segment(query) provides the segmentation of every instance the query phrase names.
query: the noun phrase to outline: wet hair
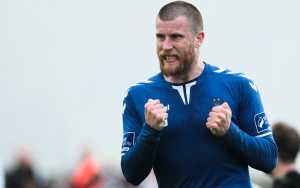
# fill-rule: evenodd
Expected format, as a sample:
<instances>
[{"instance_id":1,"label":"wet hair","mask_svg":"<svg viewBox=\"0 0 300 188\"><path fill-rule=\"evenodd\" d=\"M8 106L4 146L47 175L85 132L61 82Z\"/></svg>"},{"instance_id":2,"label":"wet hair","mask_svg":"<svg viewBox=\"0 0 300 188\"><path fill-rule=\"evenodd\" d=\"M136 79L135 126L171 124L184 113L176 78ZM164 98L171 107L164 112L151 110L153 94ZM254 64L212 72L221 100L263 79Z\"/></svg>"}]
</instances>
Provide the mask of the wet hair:
<instances>
[{"instance_id":1,"label":"wet hair","mask_svg":"<svg viewBox=\"0 0 300 188\"><path fill-rule=\"evenodd\" d=\"M279 159L287 163L291 163L295 162L298 153L300 148L300 138L299 134L296 129L282 122L277 122L279 123L276 123L272 126L273 136L277 145L278 149L278 151Z\"/></svg>"},{"instance_id":2,"label":"wet hair","mask_svg":"<svg viewBox=\"0 0 300 188\"><path fill-rule=\"evenodd\" d=\"M163 6L160 10L158 14L158 16L161 20L166 21L174 20L176 18L180 16L185 16L188 20L190 24L191 28L191 31L195 34L199 32L203 31L203 22L201 14L199 10L193 5L189 3L182 1L175 1L167 4Z\"/></svg>"}]
</instances>

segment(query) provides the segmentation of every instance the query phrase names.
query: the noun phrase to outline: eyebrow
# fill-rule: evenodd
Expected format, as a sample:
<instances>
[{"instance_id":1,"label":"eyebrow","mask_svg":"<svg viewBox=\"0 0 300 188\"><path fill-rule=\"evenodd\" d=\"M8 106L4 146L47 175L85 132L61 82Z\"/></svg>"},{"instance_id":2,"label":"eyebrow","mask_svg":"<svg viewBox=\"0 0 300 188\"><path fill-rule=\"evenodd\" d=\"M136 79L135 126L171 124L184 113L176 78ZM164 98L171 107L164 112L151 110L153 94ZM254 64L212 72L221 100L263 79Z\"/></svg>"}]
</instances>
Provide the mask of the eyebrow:
<instances>
[{"instance_id":1,"label":"eyebrow","mask_svg":"<svg viewBox=\"0 0 300 188\"><path fill-rule=\"evenodd\" d=\"M159 33L160 32L156 33L156 36L159 37L169 36L174 37L184 37L184 34L178 33L173 33L169 34Z\"/></svg>"},{"instance_id":2,"label":"eyebrow","mask_svg":"<svg viewBox=\"0 0 300 188\"><path fill-rule=\"evenodd\" d=\"M184 37L184 35L180 33L173 33L169 36L174 37Z\"/></svg>"},{"instance_id":3,"label":"eyebrow","mask_svg":"<svg viewBox=\"0 0 300 188\"><path fill-rule=\"evenodd\" d=\"M156 33L157 38L158 37L161 36L165 36L165 34L160 33Z\"/></svg>"}]
</instances>

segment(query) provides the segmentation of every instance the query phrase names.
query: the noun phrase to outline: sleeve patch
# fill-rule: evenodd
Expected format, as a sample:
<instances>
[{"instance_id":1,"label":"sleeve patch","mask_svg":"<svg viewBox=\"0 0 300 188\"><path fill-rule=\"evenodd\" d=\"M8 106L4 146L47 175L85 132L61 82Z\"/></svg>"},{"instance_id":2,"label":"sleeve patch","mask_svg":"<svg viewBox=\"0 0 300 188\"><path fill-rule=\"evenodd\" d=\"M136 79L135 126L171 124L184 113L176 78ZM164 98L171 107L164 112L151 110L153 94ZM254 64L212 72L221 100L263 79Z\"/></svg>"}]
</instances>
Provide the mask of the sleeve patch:
<instances>
[{"instance_id":1,"label":"sleeve patch","mask_svg":"<svg viewBox=\"0 0 300 188\"><path fill-rule=\"evenodd\" d=\"M135 136L135 132L126 132L123 137L122 149L121 153L124 153L128 151L130 147L131 148L134 144Z\"/></svg>"},{"instance_id":2,"label":"sleeve patch","mask_svg":"<svg viewBox=\"0 0 300 188\"><path fill-rule=\"evenodd\" d=\"M263 112L256 114L254 117L254 122L256 127L257 133L260 133L264 131L269 131L270 129L268 120L264 112Z\"/></svg>"}]
</instances>

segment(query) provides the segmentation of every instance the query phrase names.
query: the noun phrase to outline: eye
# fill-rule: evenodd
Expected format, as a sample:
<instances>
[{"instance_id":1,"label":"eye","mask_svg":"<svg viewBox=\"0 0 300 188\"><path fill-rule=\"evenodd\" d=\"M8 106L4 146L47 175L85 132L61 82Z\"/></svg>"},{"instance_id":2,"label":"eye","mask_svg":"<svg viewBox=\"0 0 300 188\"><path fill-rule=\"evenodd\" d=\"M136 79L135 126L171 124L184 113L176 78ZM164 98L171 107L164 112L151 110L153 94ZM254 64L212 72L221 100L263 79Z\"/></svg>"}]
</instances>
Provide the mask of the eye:
<instances>
[{"instance_id":1,"label":"eye","mask_svg":"<svg viewBox=\"0 0 300 188\"><path fill-rule=\"evenodd\" d=\"M156 34L156 36L157 40L162 41L165 39L165 35L161 34Z\"/></svg>"},{"instance_id":2,"label":"eye","mask_svg":"<svg viewBox=\"0 0 300 188\"><path fill-rule=\"evenodd\" d=\"M174 33L176 34L173 34L170 36L172 40L177 41L183 38L184 36L180 34Z\"/></svg>"}]
</instances>

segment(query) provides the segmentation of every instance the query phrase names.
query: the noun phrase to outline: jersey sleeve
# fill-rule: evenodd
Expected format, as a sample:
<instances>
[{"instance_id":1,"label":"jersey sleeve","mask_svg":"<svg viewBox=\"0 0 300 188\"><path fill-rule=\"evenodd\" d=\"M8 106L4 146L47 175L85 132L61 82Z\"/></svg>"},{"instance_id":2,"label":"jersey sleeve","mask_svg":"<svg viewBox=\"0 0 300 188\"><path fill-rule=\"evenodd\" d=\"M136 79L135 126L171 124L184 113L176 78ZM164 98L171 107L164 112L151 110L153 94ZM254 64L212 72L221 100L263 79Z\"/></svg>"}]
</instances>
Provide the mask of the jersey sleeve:
<instances>
[{"instance_id":1,"label":"jersey sleeve","mask_svg":"<svg viewBox=\"0 0 300 188\"><path fill-rule=\"evenodd\" d=\"M252 167L265 172L270 172L276 166L277 158L277 149L276 145L272 136L272 132L268 121L264 111L260 96L257 88L252 81L248 79L244 79L240 86L240 90L239 97L240 95L238 122L231 122L229 129L225 136L224 135L225 140L233 151L240 156L242 160Z\"/></svg>"},{"instance_id":2,"label":"jersey sleeve","mask_svg":"<svg viewBox=\"0 0 300 188\"><path fill-rule=\"evenodd\" d=\"M133 147L136 141L136 136L140 133L142 126L143 123L141 121L138 117L137 111L135 109L132 101L131 100L129 95L128 95L124 98L123 103L123 112L122 116L123 124L123 139L122 144L121 155L124 155L129 149Z\"/></svg>"},{"instance_id":3,"label":"jersey sleeve","mask_svg":"<svg viewBox=\"0 0 300 188\"><path fill-rule=\"evenodd\" d=\"M134 185L138 185L144 180L151 171L160 139L160 131L158 131L145 124L141 118L139 118L135 105L129 93L125 98L123 104L123 140L121 154L121 165L122 171L127 181ZM143 103L139 105L144 105Z\"/></svg>"},{"instance_id":4,"label":"jersey sleeve","mask_svg":"<svg viewBox=\"0 0 300 188\"><path fill-rule=\"evenodd\" d=\"M249 135L259 137L265 137L273 134L267 117L262 104L258 89L252 80L248 79L244 79L241 85L241 89L240 94L241 98L240 103L240 113L239 120L241 128L246 131Z\"/></svg>"}]
</instances>

